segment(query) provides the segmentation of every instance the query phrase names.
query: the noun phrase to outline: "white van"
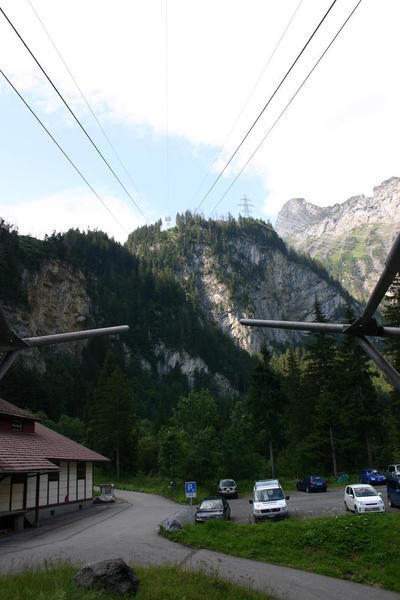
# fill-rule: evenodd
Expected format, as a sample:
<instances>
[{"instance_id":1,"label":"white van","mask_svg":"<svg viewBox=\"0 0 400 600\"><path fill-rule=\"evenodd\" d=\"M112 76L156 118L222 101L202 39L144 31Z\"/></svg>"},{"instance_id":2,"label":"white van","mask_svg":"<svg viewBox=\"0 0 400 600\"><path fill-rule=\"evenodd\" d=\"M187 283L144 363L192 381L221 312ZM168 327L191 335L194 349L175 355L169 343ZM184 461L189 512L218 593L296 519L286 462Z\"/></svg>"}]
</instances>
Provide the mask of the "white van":
<instances>
[{"instance_id":1,"label":"white van","mask_svg":"<svg viewBox=\"0 0 400 600\"><path fill-rule=\"evenodd\" d=\"M288 509L286 504L286 500L289 500L289 496L285 496L282 487L277 479L272 479L270 480L256 481L253 490L253 499L248 501L252 506L253 517L255 522L268 518L282 518L288 516Z\"/></svg>"}]
</instances>

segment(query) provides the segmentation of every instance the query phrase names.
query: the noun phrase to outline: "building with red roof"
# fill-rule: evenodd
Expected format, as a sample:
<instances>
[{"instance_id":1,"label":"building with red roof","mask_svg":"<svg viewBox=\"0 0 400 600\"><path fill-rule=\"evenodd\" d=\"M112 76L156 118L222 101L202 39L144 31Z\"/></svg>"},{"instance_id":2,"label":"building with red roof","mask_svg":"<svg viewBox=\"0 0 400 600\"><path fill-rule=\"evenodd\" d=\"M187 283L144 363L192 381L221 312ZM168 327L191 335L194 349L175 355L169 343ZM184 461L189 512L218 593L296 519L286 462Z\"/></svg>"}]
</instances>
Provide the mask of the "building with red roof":
<instances>
[{"instance_id":1,"label":"building with red roof","mask_svg":"<svg viewBox=\"0 0 400 600\"><path fill-rule=\"evenodd\" d=\"M42 425L35 416L0 398L0 530L19 529L28 524L38 524L40 518L76 509L80 509L93 502L93 464L109 461L105 457Z\"/></svg>"}]
</instances>

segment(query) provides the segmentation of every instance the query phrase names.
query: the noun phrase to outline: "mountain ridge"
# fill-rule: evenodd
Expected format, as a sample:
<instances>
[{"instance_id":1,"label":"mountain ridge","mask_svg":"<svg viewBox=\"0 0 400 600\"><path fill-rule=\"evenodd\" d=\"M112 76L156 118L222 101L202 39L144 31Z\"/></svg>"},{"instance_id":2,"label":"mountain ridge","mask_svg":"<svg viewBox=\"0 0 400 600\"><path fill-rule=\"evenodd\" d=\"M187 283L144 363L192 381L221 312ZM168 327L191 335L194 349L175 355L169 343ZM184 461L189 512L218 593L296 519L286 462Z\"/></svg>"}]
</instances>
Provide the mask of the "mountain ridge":
<instances>
[{"instance_id":1,"label":"mountain ridge","mask_svg":"<svg viewBox=\"0 0 400 600\"><path fill-rule=\"evenodd\" d=\"M320 207L298 198L287 201L279 212L275 227L279 235L292 247L298 251L308 254L322 263L333 277L339 281L353 296L362 301L368 297L382 270L385 259L400 228L400 177L391 177L373 188L373 196L357 195L351 197L344 202L325 207Z\"/></svg>"},{"instance_id":2,"label":"mountain ridge","mask_svg":"<svg viewBox=\"0 0 400 600\"><path fill-rule=\"evenodd\" d=\"M212 317L222 330L232 336L241 347L252 353L259 351L264 344L277 347L299 343L302 334L278 330L263 330L243 327L238 321L242 317L289 320L313 320L314 301L317 297L322 309L328 319L334 319L343 314L346 302L354 305L354 300L317 263L288 249L282 239L259 220L241 218L237 221L231 218L226 221L207 221L188 212L177 217L177 227L161 232L161 225L141 228L129 235L127 246L133 254L147 258L151 262L154 272L168 265L177 281L183 285L188 295L195 295L203 310Z\"/></svg>"}]
</instances>

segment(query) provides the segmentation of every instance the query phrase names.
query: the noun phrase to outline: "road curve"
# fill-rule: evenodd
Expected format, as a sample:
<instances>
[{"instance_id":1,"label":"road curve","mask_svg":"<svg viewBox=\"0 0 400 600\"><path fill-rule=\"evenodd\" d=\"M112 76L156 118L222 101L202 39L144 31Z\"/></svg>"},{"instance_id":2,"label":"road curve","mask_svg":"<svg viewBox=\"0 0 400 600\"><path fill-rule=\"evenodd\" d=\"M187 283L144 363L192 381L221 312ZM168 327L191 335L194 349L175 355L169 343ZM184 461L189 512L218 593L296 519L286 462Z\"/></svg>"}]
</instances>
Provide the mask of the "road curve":
<instances>
[{"instance_id":1,"label":"road curve","mask_svg":"<svg viewBox=\"0 0 400 600\"><path fill-rule=\"evenodd\" d=\"M0 539L0 573L17 572L29 567L37 568L52 562L69 561L75 564L84 564L108 558L119 557L137 566L166 565L177 565L187 569L217 572L223 578L289 600L341 600L346 597L355 600L400 600L400 595L392 592L298 570L234 557L206 550L194 550L172 542L158 535L159 523L177 510L177 504L158 496L133 492L117 491L119 502L110 506L97 505L78 514L55 518L47 522L39 529L26 531Z\"/></svg>"}]
</instances>

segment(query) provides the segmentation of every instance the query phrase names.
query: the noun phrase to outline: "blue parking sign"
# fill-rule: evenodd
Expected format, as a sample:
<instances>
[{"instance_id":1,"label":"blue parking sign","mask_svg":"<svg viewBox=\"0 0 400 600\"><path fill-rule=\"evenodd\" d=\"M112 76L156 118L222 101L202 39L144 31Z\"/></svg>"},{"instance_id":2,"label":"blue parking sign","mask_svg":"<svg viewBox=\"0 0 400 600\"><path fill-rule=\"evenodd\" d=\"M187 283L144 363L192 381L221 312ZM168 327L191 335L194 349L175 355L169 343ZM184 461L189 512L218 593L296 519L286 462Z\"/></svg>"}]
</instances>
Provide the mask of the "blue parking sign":
<instances>
[{"instance_id":1,"label":"blue parking sign","mask_svg":"<svg viewBox=\"0 0 400 600\"><path fill-rule=\"evenodd\" d=\"M195 498L196 496L196 482L185 482L185 486L186 498Z\"/></svg>"}]
</instances>

